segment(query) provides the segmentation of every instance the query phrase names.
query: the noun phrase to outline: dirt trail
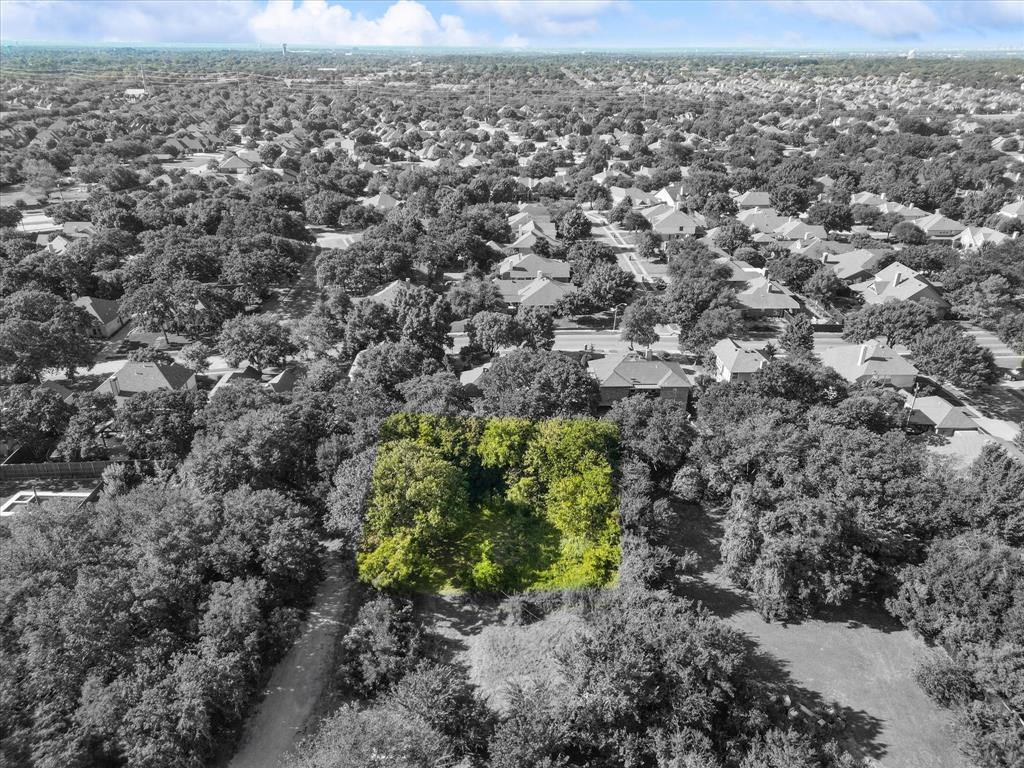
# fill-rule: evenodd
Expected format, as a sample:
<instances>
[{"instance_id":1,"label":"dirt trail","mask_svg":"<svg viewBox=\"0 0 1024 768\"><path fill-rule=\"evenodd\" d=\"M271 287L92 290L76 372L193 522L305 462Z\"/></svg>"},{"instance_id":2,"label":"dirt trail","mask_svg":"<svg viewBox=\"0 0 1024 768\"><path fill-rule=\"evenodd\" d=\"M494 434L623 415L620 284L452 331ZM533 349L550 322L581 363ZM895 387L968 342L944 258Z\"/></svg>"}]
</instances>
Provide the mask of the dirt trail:
<instances>
[{"instance_id":1,"label":"dirt trail","mask_svg":"<svg viewBox=\"0 0 1024 768\"><path fill-rule=\"evenodd\" d=\"M355 583L346 566L338 557L329 555L326 577L317 590L315 601L293 647L276 667L264 690L262 699L255 714L248 721L239 749L228 764L228 768L277 768L282 759L304 735L331 674L332 654L337 635L346 622L346 609L355 598Z\"/></svg>"}]
</instances>

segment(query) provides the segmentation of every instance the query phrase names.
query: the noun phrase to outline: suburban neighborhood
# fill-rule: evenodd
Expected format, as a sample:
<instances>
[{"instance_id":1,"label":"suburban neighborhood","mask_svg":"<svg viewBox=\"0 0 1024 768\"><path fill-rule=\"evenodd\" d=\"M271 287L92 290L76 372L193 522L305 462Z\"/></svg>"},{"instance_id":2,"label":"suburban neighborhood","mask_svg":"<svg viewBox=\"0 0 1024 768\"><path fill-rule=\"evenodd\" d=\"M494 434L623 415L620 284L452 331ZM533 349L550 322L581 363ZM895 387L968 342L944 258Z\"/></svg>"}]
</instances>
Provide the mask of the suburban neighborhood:
<instances>
[{"instance_id":1,"label":"suburban neighborhood","mask_svg":"<svg viewBox=\"0 0 1024 768\"><path fill-rule=\"evenodd\" d=\"M0 679L0 762L14 766L405 767L1020 768L1024 741L1024 58L1006 51L817 53L328 46L133 46L17 44L4 39L0 56ZM324 24L385 24L337 4L299 0L266 11L324 13ZM543 5L511 3L503 13L555 13ZM422 3L399 0L393 12L432 15ZM643 13L680 13L678 4L640 3ZM154 14L148 5L116 0L111 7Z\"/></svg>"}]
</instances>

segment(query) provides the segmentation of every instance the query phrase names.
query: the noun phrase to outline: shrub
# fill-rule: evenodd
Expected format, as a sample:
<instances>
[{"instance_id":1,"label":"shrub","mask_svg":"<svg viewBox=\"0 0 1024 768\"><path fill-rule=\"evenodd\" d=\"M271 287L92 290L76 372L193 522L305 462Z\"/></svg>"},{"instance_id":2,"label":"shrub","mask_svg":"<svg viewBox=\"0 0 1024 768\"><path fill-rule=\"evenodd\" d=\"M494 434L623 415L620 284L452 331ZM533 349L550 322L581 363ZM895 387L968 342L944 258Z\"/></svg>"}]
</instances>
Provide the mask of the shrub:
<instances>
[{"instance_id":1,"label":"shrub","mask_svg":"<svg viewBox=\"0 0 1024 768\"><path fill-rule=\"evenodd\" d=\"M945 708L964 704L980 697L981 691L970 670L943 656L935 656L920 663L914 673L915 679L929 697Z\"/></svg>"},{"instance_id":2,"label":"shrub","mask_svg":"<svg viewBox=\"0 0 1024 768\"><path fill-rule=\"evenodd\" d=\"M380 596L361 606L356 622L341 642L341 658L339 670L345 684L363 695L371 695L395 683L413 668L423 655L423 641L421 627L415 618L410 603L386 596Z\"/></svg>"}]
</instances>

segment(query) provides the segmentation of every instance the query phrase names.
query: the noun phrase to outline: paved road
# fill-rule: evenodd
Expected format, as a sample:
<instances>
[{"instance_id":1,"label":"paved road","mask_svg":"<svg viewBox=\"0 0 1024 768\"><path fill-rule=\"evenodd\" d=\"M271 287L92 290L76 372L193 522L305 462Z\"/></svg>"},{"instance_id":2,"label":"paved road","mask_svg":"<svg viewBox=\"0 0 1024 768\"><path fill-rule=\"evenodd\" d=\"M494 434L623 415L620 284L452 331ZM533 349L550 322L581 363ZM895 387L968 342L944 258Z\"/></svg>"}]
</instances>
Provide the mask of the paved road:
<instances>
[{"instance_id":1,"label":"paved road","mask_svg":"<svg viewBox=\"0 0 1024 768\"><path fill-rule=\"evenodd\" d=\"M319 702L325 685L331 679L333 651L337 636L345 624L346 610L353 605L355 585L340 559L330 558L325 579L318 588L314 604L292 648L275 669L263 693L264 697L246 727L241 745L227 768L275 768L304 735Z\"/></svg>"},{"instance_id":2,"label":"paved road","mask_svg":"<svg viewBox=\"0 0 1024 768\"><path fill-rule=\"evenodd\" d=\"M973 337L980 346L990 349L995 357L996 364L1004 368L1013 368L1020 367L1024 358L1012 350L993 333L977 326L966 322L961 322L960 325L967 334Z\"/></svg>"},{"instance_id":3,"label":"paved road","mask_svg":"<svg viewBox=\"0 0 1024 768\"><path fill-rule=\"evenodd\" d=\"M624 239L623 235L616 225L608 222L606 218L594 212L585 212L593 225L593 236L597 241L609 246L615 250L619 267L624 271L631 273L636 281L650 283L654 277L645 261L639 258L634 247Z\"/></svg>"},{"instance_id":4,"label":"paved road","mask_svg":"<svg viewBox=\"0 0 1024 768\"><path fill-rule=\"evenodd\" d=\"M589 347L597 351L610 352L624 352L629 351L629 343L620 339L620 331L561 330L555 332L555 340L554 349L569 351L582 350ZM656 351L673 352L679 352L677 336L667 334L662 336L651 348ZM454 353L467 345L467 335L463 333L451 334L454 340Z\"/></svg>"}]
</instances>

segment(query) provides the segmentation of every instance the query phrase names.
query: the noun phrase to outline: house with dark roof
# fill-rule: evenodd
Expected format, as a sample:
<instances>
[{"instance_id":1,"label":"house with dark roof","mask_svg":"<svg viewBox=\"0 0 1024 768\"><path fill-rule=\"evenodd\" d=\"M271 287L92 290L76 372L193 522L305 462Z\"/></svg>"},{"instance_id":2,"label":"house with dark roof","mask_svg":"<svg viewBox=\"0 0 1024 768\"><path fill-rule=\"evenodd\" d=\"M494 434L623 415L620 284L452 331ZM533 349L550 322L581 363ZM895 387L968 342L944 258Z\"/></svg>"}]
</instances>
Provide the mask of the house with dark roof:
<instances>
[{"instance_id":1,"label":"house with dark roof","mask_svg":"<svg viewBox=\"0 0 1024 768\"><path fill-rule=\"evenodd\" d=\"M74 300L74 304L87 312L96 321L85 331L91 336L98 338L108 338L113 335L125 325L126 321L120 314L119 302L95 297L84 296Z\"/></svg>"},{"instance_id":2,"label":"house with dark roof","mask_svg":"<svg viewBox=\"0 0 1024 768\"><path fill-rule=\"evenodd\" d=\"M692 386L692 379L678 362L662 359L650 353L646 355L630 352L588 361L588 369L598 382L600 393L600 406L609 406L618 400L639 393L643 393L687 404Z\"/></svg>"},{"instance_id":3,"label":"house with dark roof","mask_svg":"<svg viewBox=\"0 0 1024 768\"><path fill-rule=\"evenodd\" d=\"M137 394L145 392L162 391L194 390L196 386L195 375L193 371L177 363L164 364L162 363L129 361L96 388L97 392L109 393L114 395L119 404Z\"/></svg>"},{"instance_id":4,"label":"house with dark roof","mask_svg":"<svg viewBox=\"0 0 1024 768\"><path fill-rule=\"evenodd\" d=\"M939 435L950 436L959 431L980 431L979 425L963 406L956 406L939 396L916 397L910 393L905 393L909 424L930 429Z\"/></svg>"},{"instance_id":5,"label":"house with dark roof","mask_svg":"<svg viewBox=\"0 0 1024 768\"><path fill-rule=\"evenodd\" d=\"M495 281L506 303L512 307L525 306L534 306L550 310L564 296L575 291L576 287L570 283L554 280L542 273L529 282L518 280L499 280Z\"/></svg>"}]
</instances>

